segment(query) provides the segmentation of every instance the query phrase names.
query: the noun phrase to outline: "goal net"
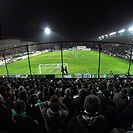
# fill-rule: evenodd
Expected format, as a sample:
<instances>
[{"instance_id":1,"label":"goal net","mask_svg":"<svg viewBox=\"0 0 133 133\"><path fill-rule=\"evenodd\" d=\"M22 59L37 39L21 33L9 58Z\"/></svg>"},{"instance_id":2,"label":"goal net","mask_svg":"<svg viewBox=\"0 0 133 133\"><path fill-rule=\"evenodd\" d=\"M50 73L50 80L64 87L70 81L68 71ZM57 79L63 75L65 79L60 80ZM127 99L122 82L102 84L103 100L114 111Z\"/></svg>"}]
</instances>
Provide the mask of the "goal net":
<instances>
[{"instance_id":1,"label":"goal net","mask_svg":"<svg viewBox=\"0 0 133 133\"><path fill-rule=\"evenodd\" d=\"M39 64L38 69L38 74L60 74L61 73L61 69L62 63L57 63L53 64ZM68 71L68 63L63 63L64 68L66 65Z\"/></svg>"}]
</instances>

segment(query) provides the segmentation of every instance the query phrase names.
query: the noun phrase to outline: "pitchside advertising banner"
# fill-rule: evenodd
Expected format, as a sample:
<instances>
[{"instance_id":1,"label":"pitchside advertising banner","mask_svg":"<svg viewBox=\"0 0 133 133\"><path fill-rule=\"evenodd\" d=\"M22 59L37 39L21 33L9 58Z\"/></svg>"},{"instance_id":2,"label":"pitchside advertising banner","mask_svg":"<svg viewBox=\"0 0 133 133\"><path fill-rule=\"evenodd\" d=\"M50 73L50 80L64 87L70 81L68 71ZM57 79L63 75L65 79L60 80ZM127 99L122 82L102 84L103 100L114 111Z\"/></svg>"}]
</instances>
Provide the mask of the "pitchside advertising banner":
<instances>
[{"instance_id":1,"label":"pitchside advertising banner","mask_svg":"<svg viewBox=\"0 0 133 133\"><path fill-rule=\"evenodd\" d=\"M102 73L99 77L98 74L93 74L95 75L91 74L73 74L75 75L67 74L69 75L64 75L63 78L74 78L78 79L83 78L87 79L88 77L88 79L91 78L116 78L114 79L119 78L133 78L133 75L117 75L119 74L115 75L103 74ZM30 77L35 78L46 78L51 79L56 78L62 78L62 75L61 75L58 77L57 76L53 74L54 75L51 74L47 75L49 74L46 75L42 74L40 75L8 75L10 76L6 75L0 75L0 78L10 77L21 78L32 78Z\"/></svg>"}]
</instances>

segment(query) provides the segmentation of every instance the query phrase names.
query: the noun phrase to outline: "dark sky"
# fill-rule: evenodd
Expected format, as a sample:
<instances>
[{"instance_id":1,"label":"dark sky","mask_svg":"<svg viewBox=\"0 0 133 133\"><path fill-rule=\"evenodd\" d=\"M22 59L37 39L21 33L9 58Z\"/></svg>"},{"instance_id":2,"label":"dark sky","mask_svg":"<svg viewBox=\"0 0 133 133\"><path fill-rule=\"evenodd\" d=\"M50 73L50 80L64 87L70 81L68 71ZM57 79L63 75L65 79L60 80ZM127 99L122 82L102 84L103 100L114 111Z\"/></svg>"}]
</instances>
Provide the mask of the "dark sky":
<instances>
[{"instance_id":1,"label":"dark sky","mask_svg":"<svg viewBox=\"0 0 133 133\"><path fill-rule=\"evenodd\" d=\"M59 41L63 40L67 41L71 40L75 41L76 40L89 40L102 35L102 34L106 34L111 32L120 30L123 28L131 27L133 24L133 0L107 0L103 1L99 0L81 0L83 1L75 0L52 0L54 1L48 0L0 0L0 14L1 32L2 36L11 37L18 37L31 40L40 42L45 41L48 37L43 33L43 29L48 26L52 32L49 36L49 41Z\"/></svg>"}]
</instances>

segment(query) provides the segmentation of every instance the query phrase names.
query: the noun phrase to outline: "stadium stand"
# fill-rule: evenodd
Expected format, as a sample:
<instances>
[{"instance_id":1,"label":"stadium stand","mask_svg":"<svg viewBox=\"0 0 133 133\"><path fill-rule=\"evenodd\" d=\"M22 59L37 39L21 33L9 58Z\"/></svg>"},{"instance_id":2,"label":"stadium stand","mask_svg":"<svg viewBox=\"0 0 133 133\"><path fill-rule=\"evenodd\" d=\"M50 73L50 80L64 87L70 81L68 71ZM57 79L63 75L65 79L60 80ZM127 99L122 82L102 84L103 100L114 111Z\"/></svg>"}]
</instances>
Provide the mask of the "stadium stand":
<instances>
[{"instance_id":1,"label":"stadium stand","mask_svg":"<svg viewBox=\"0 0 133 133\"><path fill-rule=\"evenodd\" d=\"M45 133L55 133L57 130L57 133L69 133L74 130L83 132L81 125L76 122L73 126L70 127L72 121L75 121L76 117L79 116L81 117L85 127L90 131L92 131L96 121L98 123L99 120L103 122L105 121L108 126L108 129L104 127L105 130L103 130L100 132L105 133L109 132L111 133L132 131L133 117L133 79L126 78L112 78L106 79L102 78L92 79L57 79L35 78L0 78L0 131L3 131L7 133L23 130L34 133L40 132ZM97 106L92 108L91 102L96 98L101 104ZM24 123L29 121L34 126L34 130L31 130L31 126L27 127L28 126ZM80 104L81 108L78 108L78 113L74 113L76 108L74 108L73 104L77 105ZM53 114L55 118L53 118L56 124L56 128L53 124L50 119ZM35 112L32 110L35 110L40 113L39 117L35 117ZM83 98L88 95L87 101L81 100L81 95ZM46 118L50 118L47 121L50 127L50 129L47 127ZM103 125L98 124L98 128ZM119 111L118 108L122 108ZM83 107L85 103L85 108ZM99 129L98 133L100 133Z\"/></svg>"}]
</instances>

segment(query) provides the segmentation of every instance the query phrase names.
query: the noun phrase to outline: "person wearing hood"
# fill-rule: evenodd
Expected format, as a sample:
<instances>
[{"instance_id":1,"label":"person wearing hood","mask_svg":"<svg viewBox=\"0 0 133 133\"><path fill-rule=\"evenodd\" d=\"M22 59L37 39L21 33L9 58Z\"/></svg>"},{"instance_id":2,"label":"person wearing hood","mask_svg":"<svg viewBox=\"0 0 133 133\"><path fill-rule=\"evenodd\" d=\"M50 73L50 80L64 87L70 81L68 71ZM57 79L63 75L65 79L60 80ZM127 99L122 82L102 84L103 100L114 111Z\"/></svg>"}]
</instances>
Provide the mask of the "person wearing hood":
<instances>
[{"instance_id":1,"label":"person wearing hood","mask_svg":"<svg viewBox=\"0 0 133 133\"><path fill-rule=\"evenodd\" d=\"M98 111L100 106L100 101L98 97L92 94L91 94L87 96L86 97L84 103L84 112L81 114L77 116L72 118L68 124L67 129L67 133L110 133L110 131L107 120L106 119L103 115L99 115Z\"/></svg>"},{"instance_id":2,"label":"person wearing hood","mask_svg":"<svg viewBox=\"0 0 133 133\"><path fill-rule=\"evenodd\" d=\"M48 133L64 133L65 123L66 125L65 120L68 114L68 111L62 108L61 104L59 100L59 97L57 95L53 95L50 97L50 101L47 102L47 108L45 104L45 110L43 110L43 116L45 123L45 127Z\"/></svg>"}]
</instances>

